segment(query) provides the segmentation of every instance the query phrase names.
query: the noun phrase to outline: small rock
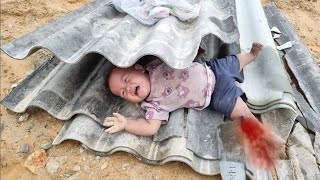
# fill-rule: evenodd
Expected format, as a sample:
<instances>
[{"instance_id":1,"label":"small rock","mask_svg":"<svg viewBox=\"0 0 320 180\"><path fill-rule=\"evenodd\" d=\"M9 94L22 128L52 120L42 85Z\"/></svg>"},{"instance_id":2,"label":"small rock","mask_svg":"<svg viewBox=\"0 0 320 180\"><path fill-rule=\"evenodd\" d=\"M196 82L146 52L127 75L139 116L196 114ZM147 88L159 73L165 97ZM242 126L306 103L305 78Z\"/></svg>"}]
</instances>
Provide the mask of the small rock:
<instances>
[{"instance_id":1,"label":"small rock","mask_svg":"<svg viewBox=\"0 0 320 180\"><path fill-rule=\"evenodd\" d=\"M122 169L125 170L129 169L130 167L129 163L125 163L123 164L122 165Z\"/></svg>"},{"instance_id":2,"label":"small rock","mask_svg":"<svg viewBox=\"0 0 320 180\"><path fill-rule=\"evenodd\" d=\"M76 180L78 175L78 173L77 173L73 175L66 179L69 180Z\"/></svg>"},{"instance_id":3,"label":"small rock","mask_svg":"<svg viewBox=\"0 0 320 180\"><path fill-rule=\"evenodd\" d=\"M29 146L30 145L26 144L22 147L21 152L23 153L27 153L29 150Z\"/></svg>"},{"instance_id":4,"label":"small rock","mask_svg":"<svg viewBox=\"0 0 320 180\"><path fill-rule=\"evenodd\" d=\"M38 138L42 137L43 136L45 135L43 133L39 133L35 136Z\"/></svg>"},{"instance_id":5,"label":"small rock","mask_svg":"<svg viewBox=\"0 0 320 180\"><path fill-rule=\"evenodd\" d=\"M49 157L48 163L46 164L46 168L50 173L54 173L58 172L58 170L62 164L63 165L67 160L67 156L62 156L60 157Z\"/></svg>"},{"instance_id":6,"label":"small rock","mask_svg":"<svg viewBox=\"0 0 320 180\"><path fill-rule=\"evenodd\" d=\"M62 157L58 157L58 163L62 165L67 161L68 157L66 156L60 156Z\"/></svg>"},{"instance_id":7,"label":"small rock","mask_svg":"<svg viewBox=\"0 0 320 180\"><path fill-rule=\"evenodd\" d=\"M83 171L86 173L90 173L90 171L89 166L85 165L83 167Z\"/></svg>"},{"instance_id":8,"label":"small rock","mask_svg":"<svg viewBox=\"0 0 320 180\"><path fill-rule=\"evenodd\" d=\"M45 150L46 150L52 147L52 143L53 141L52 140L46 143L41 144L41 148Z\"/></svg>"},{"instance_id":9,"label":"small rock","mask_svg":"<svg viewBox=\"0 0 320 180\"><path fill-rule=\"evenodd\" d=\"M108 162L107 162L103 163L103 164L100 169L103 170L107 168L108 164Z\"/></svg>"},{"instance_id":10,"label":"small rock","mask_svg":"<svg viewBox=\"0 0 320 180\"><path fill-rule=\"evenodd\" d=\"M34 124L33 123L30 123L27 129L29 132L32 128L33 130Z\"/></svg>"},{"instance_id":11,"label":"small rock","mask_svg":"<svg viewBox=\"0 0 320 180\"><path fill-rule=\"evenodd\" d=\"M80 171L81 169L81 167L79 165L75 165L73 168L74 171Z\"/></svg>"},{"instance_id":12,"label":"small rock","mask_svg":"<svg viewBox=\"0 0 320 180\"><path fill-rule=\"evenodd\" d=\"M100 160L101 157L100 156L96 156L96 160Z\"/></svg>"},{"instance_id":13,"label":"small rock","mask_svg":"<svg viewBox=\"0 0 320 180\"><path fill-rule=\"evenodd\" d=\"M156 175L155 180L159 180L160 178L161 177L157 176Z\"/></svg>"},{"instance_id":14,"label":"small rock","mask_svg":"<svg viewBox=\"0 0 320 180\"><path fill-rule=\"evenodd\" d=\"M12 84L11 89L13 89L17 87L17 84Z\"/></svg>"},{"instance_id":15,"label":"small rock","mask_svg":"<svg viewBox=\"0 0 320 180\"><path fill-rule=\"evenodd\" d=\"M93 157L91 156L89 156L89 161L93 161Z\"/></svg>"},{"instance_id":16,"label":"small rock","mask_svg":"<svg viewBox=\"0 0 320 180\"><path fill-rule=\"evenodd\" d=\"M43 168L46 165L47 161L47 157L45 151L41 149L41 150L36 151L29 156L24 164L25 168L26 167L32 172L36 174L40 171L38 171L39 168Z\"/></svg>"},{"instance_id":17,"label":"small rock","mask_svg":"<svg viewBox=\"0 0 320 180\"><path fill-rule=\"evenodd\" d=\"M60 164L54 160L50 159L52 160L48 160L50 161L46 164L46 168L50 173L54 173L58 172L59 167L60 169Z\"/></svg>"},{"instance_id":18,"label":"small rock","mask_svg":"<svg viewBox=\"0 0 320 180\"><path fill-rule=\"evenodd\" d=\"M18 120L19 123L26 121L27 121L30 115L28 113L24 113L26 114L21 115Z\"/></svg>"},{"instance_id":19,"label":"small rock","mask_svg":"<svg viewBox=\"0 0 320 180\"><path fill-rule=\"evenodd\" d=\"M81 146L79 150L81 154L82 153L84 152L84 148Z\"/></svg>"},{"instance_id":20,"label":"small rock","mask_svg":"<svg viewBox=\"0 0 320 180\"><path fill-rule=\"evenodd\" d=\"M311 8L309 7L305 7L305 10L309 12L311 11Z\"/></svg>"},{"instance_id":21,"label":"small rock","mask_svg":"<svg viewBox=\"0 0 320 180\"><path fill-rule=\"evenodd\" d=\"M71 149L70 152L73 154L75 154L75 149Z\"/></svg>"}]
</instances>

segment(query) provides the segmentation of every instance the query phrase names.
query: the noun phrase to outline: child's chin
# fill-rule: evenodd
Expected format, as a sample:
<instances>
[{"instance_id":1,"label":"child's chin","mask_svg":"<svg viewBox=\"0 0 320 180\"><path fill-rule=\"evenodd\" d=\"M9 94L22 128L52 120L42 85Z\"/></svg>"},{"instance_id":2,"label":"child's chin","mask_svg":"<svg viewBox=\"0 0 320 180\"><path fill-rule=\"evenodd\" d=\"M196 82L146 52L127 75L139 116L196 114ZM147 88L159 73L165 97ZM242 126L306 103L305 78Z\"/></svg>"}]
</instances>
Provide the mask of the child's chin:
<instances>
[{"instance_id":1,"label":"child's chin","mask_svg":"<svg viewBox=\"0 0 320 180\"><path fill-rule=\"evenodd\" d=\"M135 103L140 103L145 99L141 99L137 100L137 102Z\"/></svg>"},{"instance_id":2,"label":"child's chin","mask_svg":"<svg viewBox=\"0 0 320 180\"><path fill-rule=\"evenodd\" d=\"M143 99L135 99L133 100L127 100L134 103L139 103L143 101Z\"/></svg>"}]
</instances>

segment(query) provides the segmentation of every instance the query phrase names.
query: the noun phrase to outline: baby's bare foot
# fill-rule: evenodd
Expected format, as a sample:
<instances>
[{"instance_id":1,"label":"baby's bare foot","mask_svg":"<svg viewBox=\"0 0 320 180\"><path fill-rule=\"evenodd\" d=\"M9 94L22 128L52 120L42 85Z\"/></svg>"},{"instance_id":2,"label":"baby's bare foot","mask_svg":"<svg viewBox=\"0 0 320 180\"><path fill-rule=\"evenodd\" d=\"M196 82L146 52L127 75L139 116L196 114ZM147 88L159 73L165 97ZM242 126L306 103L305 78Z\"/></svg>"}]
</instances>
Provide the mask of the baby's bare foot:
<instances>
[{"instance_id":1,"label":"baby's bare foot","mask_svg":"<svg viewBox=\"0 0 320 180\"><path fill-rule=\"evenodd\" d=\"M250 53L252 55L253 59L257 58L257 57L263 48L263 45L259 43L255 42L252 44L252 47Z\"/></svg>"},{"instance_id":2,"label":"baby's bare foot","mask_svg":"<svg viewBox=\"0 0 320 180\"><path fill-rule=\"evenodd\" d=\"M264 46L259 43L255 43L257 42L253 43L252 42L252 47L250 52L248 53L242 53L237 55L238 58L240 62L240 70L248 64L255 60L257 58L261 51L263 47Z\"/></svg>"}]
</instances>

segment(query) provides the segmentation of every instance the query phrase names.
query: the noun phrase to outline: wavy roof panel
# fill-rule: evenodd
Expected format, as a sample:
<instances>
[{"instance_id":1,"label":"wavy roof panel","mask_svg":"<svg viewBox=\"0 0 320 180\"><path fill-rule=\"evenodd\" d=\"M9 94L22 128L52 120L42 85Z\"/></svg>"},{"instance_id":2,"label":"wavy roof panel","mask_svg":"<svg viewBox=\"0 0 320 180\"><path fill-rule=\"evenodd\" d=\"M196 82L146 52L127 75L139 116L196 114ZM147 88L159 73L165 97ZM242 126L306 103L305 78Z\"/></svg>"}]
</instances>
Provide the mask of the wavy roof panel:
<instances>
[{"instance_id":1,"label":"wavy roof panel","mask_svg":"<svg viewBox=\"0 0 320 180\"><path fill-rule=\"evenodd\" d=\"M200 1L201 7L199 18L190 23L179 21L175 16L170 16L161 20L153 26L144 26L131 16L116 11L110 1L100 0L96 0L75 11L68 14L43 27L1 47L3 51L13 58L22 59L40 48L47 48L57 57L61 60L68 63L77 63L85 56L90 53L98 53L104 56L113 64L120 67L127 67L133 64L142 57L146 55L155 55L174 68L184 68L191 64L195 57L202 38L203 37L210 34L214 35L223 42L228 43L234 42L240 37L236 25L236 18L235 5L234 1L208 0L204 0Z\"/></svg>"}]
</instances>

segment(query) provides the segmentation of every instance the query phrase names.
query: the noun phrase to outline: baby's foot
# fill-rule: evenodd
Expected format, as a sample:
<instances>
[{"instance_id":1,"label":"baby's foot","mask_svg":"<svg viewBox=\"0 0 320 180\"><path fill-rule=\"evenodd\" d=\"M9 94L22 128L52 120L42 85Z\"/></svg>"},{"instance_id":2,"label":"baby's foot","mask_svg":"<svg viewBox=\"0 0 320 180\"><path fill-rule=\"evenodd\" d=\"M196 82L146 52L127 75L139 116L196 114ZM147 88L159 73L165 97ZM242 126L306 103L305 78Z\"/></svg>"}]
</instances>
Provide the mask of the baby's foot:
<instances>
[{"instance_id":1,"label":"baby's foot","mask_svg":"<svg viewBox=\"0 0 320 180\"><path fill-rule=\"evenodd\" d=\"M263 48L263 45L259 43L255 42L253 44L252 42L252 47L250 53L251 54L253 59L256 59L260 53Z\"/></svg>"}]
</instances>

